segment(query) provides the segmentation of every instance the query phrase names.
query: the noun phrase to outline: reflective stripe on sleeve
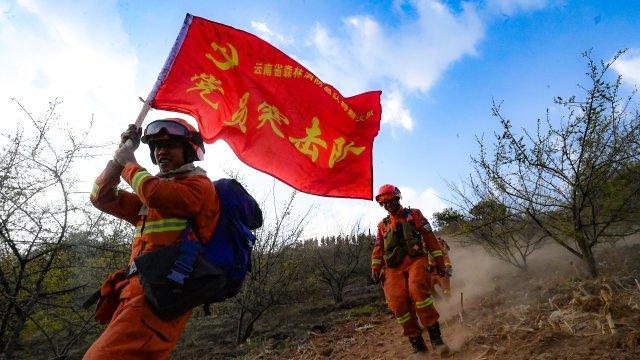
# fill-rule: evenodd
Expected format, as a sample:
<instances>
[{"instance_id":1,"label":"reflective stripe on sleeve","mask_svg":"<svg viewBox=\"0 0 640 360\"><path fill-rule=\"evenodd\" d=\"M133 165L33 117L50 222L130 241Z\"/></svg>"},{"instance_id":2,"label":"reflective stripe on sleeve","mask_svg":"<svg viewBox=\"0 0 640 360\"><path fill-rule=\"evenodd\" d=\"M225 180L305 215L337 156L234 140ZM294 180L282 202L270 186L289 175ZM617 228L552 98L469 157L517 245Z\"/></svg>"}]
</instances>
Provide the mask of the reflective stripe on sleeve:
<instances>
[{"instance_id":1,"label":"reflective stripe on sleeve","mask_svg":"<svg viewBox=\"0 0 640 360\"><path fill-rule=\"evenodd\" d=\"M136 193L137 194L139 194L139 188L142 184L145 179L152 176L152 175L145 170L144 170L137 172L133 177L131 182L131 186Z\"/></svg>"},{"instance_id":2,"label":"reflective stripe on sleeve","mask_svg":"<svg viewBox=\"0 0 640 360\"><path fill-rule=\"evenodd\" d=\"M430 252L431 256L434 258L443 256L443 252L439 250L434 251Z\"/></svg>"},{"instance_id":3,"label":"reflective stripe on sleeve","mask_svg":"<svg viewBox=\"0 0 640 360\"><path fill-rule=\"evenodd\" d=\"M145 233L156 233L173 231L177 231L185 229L187 225L187 220L174 218L170 218L154 221L147 221L144 229ZM136 227L135 237L141 236L141 230L142 226L140 225Z\"/></svg>"},{"instance_id":4,"label":"reflective stripe on sleeve","mask_svg":"<svg viewBox=\"0 0 640 360\"><path fill-rule=\"evenodd\" d=\"M430 297L424 300L416 302L415 304L416 308L424 308L429 306L433 304L433 299Z\"/></svg>"},{"instance_id":5,"label":"reflective stripe on sleeve","mask_svg":"<svg viewBox=\"0 0 640 360\"><path fill-rule=\"evenodd\" d=\"M372 265L381 265L382 263L382 261L378 259L372 259Z\"/></svg>"},{"instance_id":6,"label":"reflective stripe on sleeve","mask_svg":"<svg viewBox=\"0 0 640 360\"><path fill-rule=\"evenodd\" d=\"M90 197L96 197L99 191L100 187L98 184L94 183L91 193Z\"/></svg>"}]
</instances>

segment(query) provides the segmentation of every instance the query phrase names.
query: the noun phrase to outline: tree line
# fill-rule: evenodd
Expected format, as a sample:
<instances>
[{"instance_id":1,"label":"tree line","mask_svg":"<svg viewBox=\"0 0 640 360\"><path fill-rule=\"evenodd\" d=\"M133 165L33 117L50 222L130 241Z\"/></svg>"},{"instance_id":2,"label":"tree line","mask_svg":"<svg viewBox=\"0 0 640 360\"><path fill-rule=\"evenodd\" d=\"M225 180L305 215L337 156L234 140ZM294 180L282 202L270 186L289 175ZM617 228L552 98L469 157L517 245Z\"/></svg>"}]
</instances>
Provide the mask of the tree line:
<instances>
[{"instance_id":1,"label":"tree line","mask_svg":"<svg viewBox=\"0 0 640 360\"><path fill-rule=\"evenodd\" d=\"M602 243L611 243L640 232L640 113L635 97L637 89L624 93L621 76L610 75L611 66L626 50L621 50L609 61L593 61L590 51L583 53L587 66L587 85L579 85L580 96L556 97L554 116L547 110L545 119L538 119L534 128L514 129L511 121L501 109L501 104L494 101L491 108L493 116L500 123L500 130L488 140L481 136L476 138L480 151L471 157L473 172L458 184L448 183L453 193L455 206L435 214L436 223L442 230L451 234L464 235L470 242L481 245L490 254L521 269L527 269L527 258L546 241L553 241L582 261L589 274L594 277L598 275L598 266L593 252Z\"/></svg>"}]
</instances>

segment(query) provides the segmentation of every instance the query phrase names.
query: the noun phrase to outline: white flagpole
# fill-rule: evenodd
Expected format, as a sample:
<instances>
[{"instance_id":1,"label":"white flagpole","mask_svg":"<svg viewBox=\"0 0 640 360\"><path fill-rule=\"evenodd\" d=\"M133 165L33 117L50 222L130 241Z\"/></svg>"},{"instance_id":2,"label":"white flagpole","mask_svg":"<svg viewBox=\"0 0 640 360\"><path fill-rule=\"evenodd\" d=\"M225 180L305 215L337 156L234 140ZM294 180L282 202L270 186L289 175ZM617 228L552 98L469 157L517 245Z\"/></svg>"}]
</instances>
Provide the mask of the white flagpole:
<instances>
[{"instance_id":1,"label":"white flagpole","mask_svg":"<svg viewBox=\"0 0 640 360\"><path fill-rule=\"evenodd\" d=\"M143 102L143 106L139 113L139 114L135 122L136 127L141 127L142 124L147 114L151 108L151 103L148 99Z\"/></svg>"},{"instance_id":2,"label":"white flagpole","mask_svg":"<svg viewBox=\"0 0 640 360\"><path fill-rule=\"evenodd\" d=\"M139 114L134 124L139 128L142 124L148 113L151 108L151 104L161 84L162 84L169 72L186 36L188 29L193 17L191 14L187 14L180 32L169 54L153 88L144 102ZM124 146L133 147L133 143L131 140L127 140Z\"/></svg>"}]
</instances>

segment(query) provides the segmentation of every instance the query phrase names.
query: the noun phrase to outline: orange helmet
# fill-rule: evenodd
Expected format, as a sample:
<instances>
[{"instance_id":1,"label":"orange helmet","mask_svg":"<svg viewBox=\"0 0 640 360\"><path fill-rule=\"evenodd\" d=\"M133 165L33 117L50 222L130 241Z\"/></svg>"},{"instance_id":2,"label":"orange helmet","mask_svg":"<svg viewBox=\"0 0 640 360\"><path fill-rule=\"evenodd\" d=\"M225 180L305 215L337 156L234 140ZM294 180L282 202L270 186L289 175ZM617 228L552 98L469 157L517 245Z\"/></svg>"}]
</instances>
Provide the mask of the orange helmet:
<instances>
[{"instance_id":1,"label":"orange helmet","mask_svg":"<svg viewBox=\"0 0 640 360\"><path fill-rule=\"evenodd\" d=\"M386 202L390 200L395 198L400 199L401 197L401 193L399 189L395 186L390 184L385 184L380 187L378 193L374 199L381 205Z\"/></svg>"},{"instance_id":2,"label":"orange helmet","mask_svg":"<svg viewBox=\"0 0 640 360\"><path fill-rule=\"evenodd\" d=\"M183 139L186 143L185 150L185 160L187 163L197 160L203 160L205 150L204 143L200 134L197 130L185 120L178 118L170 118L164 119L156 120L148 124L141 139L142 143L148 143L150 148L152 163L157 164L154 153L155 145L153 141L175 137Z\"/></svg>"}]
</instances>

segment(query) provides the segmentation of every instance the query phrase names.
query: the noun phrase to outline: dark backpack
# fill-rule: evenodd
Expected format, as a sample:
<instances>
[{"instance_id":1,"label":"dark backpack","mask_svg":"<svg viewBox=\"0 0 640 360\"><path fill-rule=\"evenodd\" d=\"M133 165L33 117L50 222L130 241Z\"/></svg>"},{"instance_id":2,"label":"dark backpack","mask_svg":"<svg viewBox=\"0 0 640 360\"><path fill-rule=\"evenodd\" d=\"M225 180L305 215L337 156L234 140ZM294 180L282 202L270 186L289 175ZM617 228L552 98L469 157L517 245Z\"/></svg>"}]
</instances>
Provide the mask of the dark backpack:
<instances>
[{"instance_id":1,"label":"dark backpack","mask_svg":"<svg viewBox=\"0 0 640 360\"><path fill-rule=\"evenodd\" d=\"M222 301L236 295L240 290L246 274L250 270L251 258L251 251L256 239L251 231L261 227L263 221L262 212L258 204L239 182L233 179L221 179L213 182L220 202L220 215L215 230L209 241L204 244L192 237L194 226L191 221L181 236L183 240L178 244L162 248L142 255L135 259L136 266L140 275L147 301L158 316L167 319L174 318L199 305L205 305L205 313L208 313L208 304Z\"/></svg>"},{"instance_id":2,"label":"dark backpack","mask_svg":"<svg viewBox=\"0 0 640 360\"><path fill-rule=\"evenodd\" d=\"M224 299L235 296L239 292L247 272L250 271L251 261L251 251L256 239L251 231L260 228L263 223L262 212L258 204L239 182L233 179L218 179L214 184L220 203L221 213L215 230L211 238L203 247L203 256L212 263L225 270L227 283L225 287Z\"/></svg>"}]
</instances>

